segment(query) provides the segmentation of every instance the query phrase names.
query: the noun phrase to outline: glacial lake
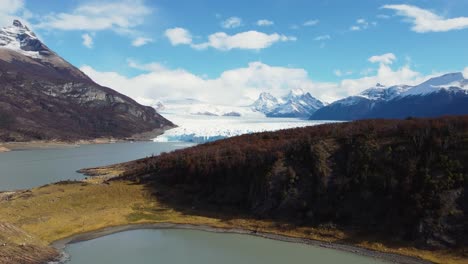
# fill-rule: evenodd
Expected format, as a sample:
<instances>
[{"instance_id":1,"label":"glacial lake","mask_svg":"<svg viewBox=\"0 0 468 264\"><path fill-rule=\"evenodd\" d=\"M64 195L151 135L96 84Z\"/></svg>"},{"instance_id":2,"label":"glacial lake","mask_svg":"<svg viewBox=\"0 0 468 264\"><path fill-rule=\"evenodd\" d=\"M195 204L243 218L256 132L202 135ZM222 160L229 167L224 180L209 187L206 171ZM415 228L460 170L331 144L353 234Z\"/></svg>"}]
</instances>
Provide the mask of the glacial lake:
<instances>
[{"instance_id":1,"label":"glacial lake","mask_svg":"<svg viewBox=\"0 0 468 264\"><path fill-rule=\"evenodd\" d=\"M162 230L140 230L128 231L74 244L67 246L66 251L71 259L65 264L83 264L94 263L105 264L109 263L116 264L225 264L297 264L301 263L316 264L380 264L384 261L335 250L267 239L246 235L213 233L194 230L160 229Z\"/></svg>"},{"instance_id":2,"label":"glacial lake","mask_svg":"<svg viewBox=\"0 0 468 264\"><path fill-rule=\"evenodd\" d=\"M124 162L178 149L193 146L193 144L187 143L161 142L137 142L129 143L98 144L92 145L82 145L78 147L67 147L52 149L38 149L15 151L4 153L0 153L0 191L32 188L59 181L81 179L85 177L81 174L76 172L78 169L107 165Z\"/></svg>"}]
</instances>

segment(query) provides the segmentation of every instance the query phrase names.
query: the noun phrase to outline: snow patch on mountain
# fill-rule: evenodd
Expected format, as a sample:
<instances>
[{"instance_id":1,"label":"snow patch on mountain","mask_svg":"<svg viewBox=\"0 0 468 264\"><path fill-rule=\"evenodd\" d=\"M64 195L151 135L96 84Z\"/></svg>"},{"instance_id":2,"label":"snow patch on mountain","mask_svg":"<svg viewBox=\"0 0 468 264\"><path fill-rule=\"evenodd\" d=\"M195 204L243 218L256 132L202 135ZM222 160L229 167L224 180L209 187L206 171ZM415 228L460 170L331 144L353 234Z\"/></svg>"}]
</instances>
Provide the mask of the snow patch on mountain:
<instances>
[{"instance_id":1,"label":"snow patch on mountain","mask_svg":"<svg viewBox=\"0 0 468 264\"><path fill-rule=\"evenodd\" d=\"M252 108L253 110L264 113L270 112L280 104L280 100L269 93L265 92L262 92L259 96L259 98L253 103Z\"/></svg>"},{"instance_id":2,"label":"snow patch on mountain","mask_svg":"<svg viewBox=\"0 0 468 264\"><path fill-rule=\"evenodd\" d=\"M423 83L413 87L406 92L402 94L402 97L406 96L423 95L432 94L430 93L438 92L443 89L446 90L452 89L460 91L468 91L468 80L464 78L464 73L458 72L456 73L451 73L443 75L438 77L432 78L427 81Z\"/></svg>"},{"instance_id":3,"label":"snow patch on mountain","mask_svg":"<svg viewBox=\"0 0 468 264\"><path fill-rule=\"evenodd\" d=\"M12 50L22 54L29 57L36 58L41 58L41 51L43 51L40 46L41 42L38 40L37 36L19 21L14 19L13 25L2 28L0 28L0 48Z\"/></svg>"},{"instance_id":4,"label":"snow patch on mountain","mask_svg":"<svg viewBox=\"0 0 468 264\"><path fill-rule=\"evenodd\" d=\"M252 106L253 110L263 113L269 117L308 117L316 111L324 106L324 103L319 100L315 98L309 93L301 89L294 89L289 92L289 94L282 98L277 98L272 95L268 93L261 93L259 97Z\"/></svg>"}]
</instances>

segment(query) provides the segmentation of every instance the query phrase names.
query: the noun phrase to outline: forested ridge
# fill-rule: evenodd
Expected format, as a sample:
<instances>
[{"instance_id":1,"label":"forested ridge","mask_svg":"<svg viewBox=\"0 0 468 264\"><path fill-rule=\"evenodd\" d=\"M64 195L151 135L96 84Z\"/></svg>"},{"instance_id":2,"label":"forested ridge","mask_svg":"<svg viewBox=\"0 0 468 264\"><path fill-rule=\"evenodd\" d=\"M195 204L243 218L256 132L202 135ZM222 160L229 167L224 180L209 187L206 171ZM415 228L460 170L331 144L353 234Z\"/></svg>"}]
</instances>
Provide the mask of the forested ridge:
<instances>
[{"instance_id":1,"label":"forested ridge","mask_svg":"<svg viewBox=\"0 0 468 264\"><path fill-rule=\"evenodd\" d=\"M381 235L388 238L414 242L419 246L433 248L466 248L468 235L468 116L428 119L382 120L367 120L333 124L240 136L131 162L126 164L127 170L121 177L146 183L163 201L184 204L193 208L208 208L212 210L232 210L241 211L257 218L275 219L296 225L319 226L327 225ZM177 196L160 190L162 186L177 193Z\"/></svg>"}]
</instances>

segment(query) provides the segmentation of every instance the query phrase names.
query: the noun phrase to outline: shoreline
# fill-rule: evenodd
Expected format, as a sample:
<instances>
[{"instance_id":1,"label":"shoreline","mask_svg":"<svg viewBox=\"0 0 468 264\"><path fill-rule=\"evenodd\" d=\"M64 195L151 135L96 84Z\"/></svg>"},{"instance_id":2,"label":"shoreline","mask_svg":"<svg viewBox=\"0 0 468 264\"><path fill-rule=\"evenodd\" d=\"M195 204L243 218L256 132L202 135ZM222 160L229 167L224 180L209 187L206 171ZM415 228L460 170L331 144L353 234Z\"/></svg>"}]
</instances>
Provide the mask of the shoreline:
<instances>
[{"instance_id":1,"label":"shoreline","mask_svg":"<svg viewBox=\"0 0 468 264\"><path fill-rule=\"evenodd\" d=\"M4 153L12 151L43 149L68 148L72 148L79 147L83 145L88 145L111 144L115 143L138 142L151 142L157 137L161 135L166 131L174 128L177 126L165 126L165 127L154 129L153 130L135 134L127 138L115 138L111 137L107 138L81 139L67 141L61 140L40 140L17 142L0 142L0 153Z\"/></svg>"},{"instance_id":2,"label":"shoreline","mask_svg":"<svg viewBox=\"0 0 468 264\"><path fill-rule=\"evenodd\" d=\"M156 223L152 224L135 224L109 227L98 230L77 234L53 242L49 245L62 252L63 252L67 245L87 241L122 232L137 230L168 229L193 230L218 233L233 234L249 235L266 239L270 239L285 242L309 245L311 246L335 250L377 259L390 263L411 264L432 264L432 262L413 257L391 253L381 252L355 246L343 244L327 242L303 238L293 237L262 232L252 231L246 229L236 228L224 228L214 227L207 225L179 224L173 223Z\"/></svg>"}]
</instances>

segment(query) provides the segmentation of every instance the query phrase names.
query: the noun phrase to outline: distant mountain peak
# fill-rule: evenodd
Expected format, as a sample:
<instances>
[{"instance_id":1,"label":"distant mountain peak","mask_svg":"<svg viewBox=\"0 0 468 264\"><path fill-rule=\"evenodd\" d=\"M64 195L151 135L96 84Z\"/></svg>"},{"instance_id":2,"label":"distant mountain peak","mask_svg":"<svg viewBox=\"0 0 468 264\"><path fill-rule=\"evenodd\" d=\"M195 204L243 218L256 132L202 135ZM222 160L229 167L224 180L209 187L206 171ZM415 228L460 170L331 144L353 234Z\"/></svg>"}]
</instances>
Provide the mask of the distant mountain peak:
<instances>
[{"instance_id":1,"label":"distant mountain peak","mask_svg":"<svg viewBox=\"0 0 468 264\"><path fill-rule=\"evenodd\" d=\"M279 99L270 94L266 92L262 92L252 106L253 110L264 113L267 117L308 117L314 112L318 109L324 106L324 103L317 99L313 97L310 93L303 90L304 89L296 88L290 91L285 97Z\"/></svg>"},{"instance_id":2,"label":"distant mountain peak","mask_svg":"<svg viewBox=\"0 0 468 264\"><path fill-rule=\"evenodd\" d=\"M424 82L414 86L404 85L397 85L388 87L379 87L379 85L368 89L355 96L350 96L335 102L321 109L312 115L312 119L327 120L350 120L368 118L404 118L408 116L421 117L427 117L441 115L459 115L468 113L468 81L461 72L454 72L431 78Z\"/></svg>"},{"instance_id":3,"label":"distant mountain peak","mask_svg":"<svg viewBox=\"0 0 468 264\"><path fill-rule=\"evenodd\" d=\"M29 57L36 58L40 57L42 55L49 55L52 53L47 46L42 43L37 37L36 34L18 20L14 20L11 26L0 28L0 47L1 47L20 53Z\"/></svg>"},{"instance_id":4,"label":"distant mountain peak","mask_svg":"<svg viewBox=\"0 0 468 264\"><path fill-rule=\"evenodd\" d=\"M288 98L295 97L299 97L305 95L306 93L303 89L299 88L294 88L293 90L292 88L287 97Z\"/></svg>"},{"instance_id":5,"label":"distant mountain peak","mask_svg":"<svg viewBox=\"0 0 468 264\"><path fill-rule=\"evenodd\" d=\"M20 21L15 19L13 22L13 26L21 28L28 28L24 26Z\"/></svg>"},{"instance_id":6,"label":"distant mountain peak","mask_svg":"<svg viewBox=\"0 0 468 264\"><path fill-rule=\"evenodd\" d=\"M267 92L262 92L259 96L259 97L252 105L252 109L256 111L264 113L268 112L272 110L279 104L279 100L271 94Z\"/></svg>"},{"instance_id":7,"label":"distant mountain peak","mask_svg":"<svg viewBox=\"0 0 468 264\"><path fill-rule=\"evenodd\" d=\"M413 87L401 96L406 96L423 95L430 94L435 92L439 92L441 90L445 90L453 88L460 90L468 90L468 80L464 78L463 72L456 72L454 73L450 73L446 74L436 77L434 77L418 85Z\"/></svg>"}]
</instances>

